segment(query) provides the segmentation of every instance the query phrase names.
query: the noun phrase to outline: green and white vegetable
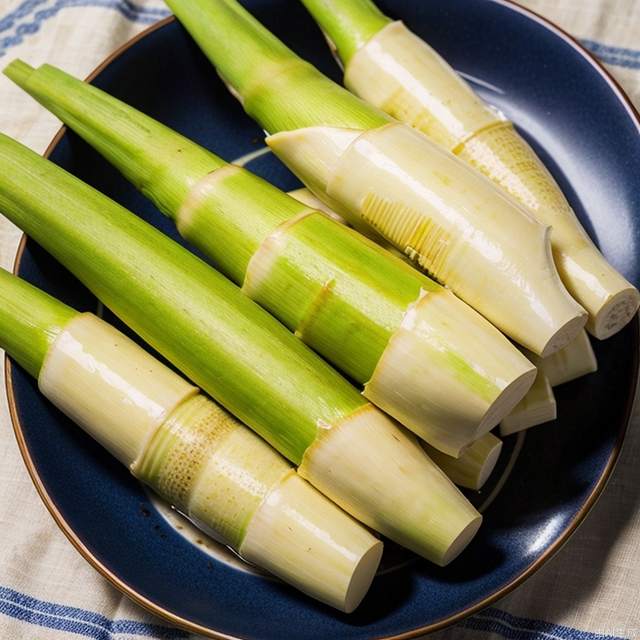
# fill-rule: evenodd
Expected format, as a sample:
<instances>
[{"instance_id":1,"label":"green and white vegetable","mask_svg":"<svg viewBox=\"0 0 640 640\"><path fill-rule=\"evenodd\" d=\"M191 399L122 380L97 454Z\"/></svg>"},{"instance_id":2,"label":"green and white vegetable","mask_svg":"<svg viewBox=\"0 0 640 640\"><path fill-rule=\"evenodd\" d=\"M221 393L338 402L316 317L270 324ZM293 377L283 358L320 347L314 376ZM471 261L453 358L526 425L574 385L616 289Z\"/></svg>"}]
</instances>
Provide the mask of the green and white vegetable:
<instances>
[{"instance_id":1,"label":"green and white vegetable","mask_svg":"<svg viewBox=\"0 0 640 640\"><path fill-rule=\"evenodd\" d=\"M638 291L609 264L590 239L553 178L532 149L504 116L482 101L437 52L400 22L384 16L370 0L301 0L316 20L335 49L343 65L345 85L353 92L393 117L410 125L481 172L524 205L543 225L552 227L551 242L556 265L563 281L571 294L589 313L588 329L596 337L604 339L619 331L635 314L640 303Z\"/></svg>"},{"instance_id":2,"label":"green and white vegetable","mask_svg":"<svg viewBox=\"0 0 640 640\"><path fill-rule=\"evenodd\" d=\"M560 385L596 371L598 367L596 357L586 331L578 333L578 337L561 350L545 358L541 358L532 353L525 353L537 367L548 379L552 387Z\"/></svg>"},{"instance_id":3,"label":"green and white vegetable","mask_svg":"<svg viewBox=\"0 0 640 640\"><path fill-rule=\"evenodd\" d=\"M258 305L242 294L239 288L162 233L88 185L9 138L0 135L0 210L76 275L111 310L190 379L297 465L299 474L345 510L381 533L439 564L445 564L464 548L479 528L482 518L424 452L413 438L361 396L357 390Z\"/></svg>"},{"instance_id":4,"label":"green and white vegetable","mask_svg":"<svg viewBox=\"0 0 640 640\"><path fill-rule=\"evenodd\" d=\"M168 0L168 4L188 29L247 112L271 135L266 142L315 194L358 229L373 229L471 305L510 337L539 355L547 355L566 345L585 324L586 312L566 293L552 261L548 228L537 223L525 210L498 191L485 178L411 128L397 122L328 79L285 46L233 0Z\"/></svg>"},{"instance_id":5,"label":"green and white vegetable","mask_svg":"<svg viewBox=\"0 0 640 640\"><path fill-rule=\"evenodd\" d=\"M536 380L528 393L509 415L503 419L500 425L500 433L503 437L556 419L557 414L555 397L549 379L539 370Z\"/></svg>"},{"instance_id":6,"label":"green and white vegetable","mask_svg":"<svg viewBox=\"0 0 640 640\"><path fill-rule=\"evenodd\" d=\"M450 292L352 230L294 199L244 169L230 164L115 98L46 64L36 70L16 60L4 72L105 155L165 213L175 220L182 235L204 253L217 268L243 288L244 292L284 323L296 335L365 388L363 395L438 449L455 456L498 423L520 401L535 379L535 368L497 329Z\"/></svg>"},{"instance_id":7,"label":"green and white vegetable","mask_svg":"<svg viewBox=\"0 0 640 640\"><path fill-rule=\"evenodd\" d=\"M320 211L324 213L337 222L341 224L347 224L347 221L339 214L334 211L325 203L314 195L310 190L305 187L302 187L297 189L289 191L288 195L309 207L309 208ZM384 242L384 240L380 237L376 238Z\"/></svg>"},{"instance_id":8,"label":"green and white vegetable","mask_svg":"<svg viewBox=\"0 0 640 640\"><path fill-rule=\"evenodd\" d=\"M503 444L501 440L491 433L487 433L465 449L458 458L451 457L423 443L423 447L428 454L456 485L475 490L481 489L493 471L501 453Z\"/></svg>"},{"instance_id":9,"label":"green and white vegetable","mask_svg":"<svg viewBox=\"0 0 640 640\"><path fill-rule=\"evenodd\" d=\"M22 280L0 269L0 346L37 379L40 392L127 466L133 475L150 486L205 531L254 564L263 567L309 595L348 613L356 608L370 587L382 554L382 543L364 528L296 474L292 466L261 439L198 390L107 323L90 313L79 313Z\"/></svg>"}]
</instances>

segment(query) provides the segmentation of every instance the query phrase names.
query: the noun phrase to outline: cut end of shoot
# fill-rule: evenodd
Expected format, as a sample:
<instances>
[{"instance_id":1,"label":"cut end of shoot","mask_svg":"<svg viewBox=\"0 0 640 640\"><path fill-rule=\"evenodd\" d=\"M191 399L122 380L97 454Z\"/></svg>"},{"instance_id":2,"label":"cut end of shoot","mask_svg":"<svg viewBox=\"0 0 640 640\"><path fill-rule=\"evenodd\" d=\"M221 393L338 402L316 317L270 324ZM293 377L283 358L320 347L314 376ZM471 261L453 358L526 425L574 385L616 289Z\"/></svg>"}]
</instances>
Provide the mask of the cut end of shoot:
<instances>
[{"instance_id":1,"label":"cut end of shoot","mask_svg":"<svg viewBox=\"0 0 640 640\"><path fill-rule=\"evenodd\" d=\"M291 474L269 493L256 512L248 527L240 552L243 557L272 571L303 591L348 614L359 605L370 586L381 559L383 546L381 542L343 511L337 508L324 496L295 474ZM299 567L306 567L302 573Z\"/></svg>"},{"instance_id":2,"label":"cut end of shoot","mask_svg":"<svg viewBox=\"0 0 640 640\"><path fill-rule=\"evenodd\" d=\"M392 336L364 392L365 396L435 448L451 456L458 457L466 447L492 428L520 402L536 379L536 368L499 331L447 289L439 288L434 291L422 293L419 299L409 307L398 330Z\"/></svg>"},{"instance_id":3,"label":"cut end of shoot","mask_svg":"<svg viewBox=\"0 0 640 640\"><path fill-rule=\"evenodd\" d=\"M555 397L549 381L544 374L539 371L535 382L530 391L508 416L503 419L500 425L500 435L505 436L557 419L557 410Z\"/></svg>"},{"instance_id":4,"label":"cut end of shoot","mask_svg":"<svg viewBox=\"0 0 640 640\"><path fill-rule=\"evenodd\" d=\"M457 459L443 453L423 442L421 444L427 453L456 485L478 491L486 482L496 465L503 447L502 441L491 433L487 433L465 449Z\"/></svg>"},{"instance_id":5,"label":"cut end of shoot","mask_svg":"<svg viewBox=\"0 0 640 640\"><path fill-rule=\"evenodd\" d=\"M601 340L604 340L614 335L630 322L637 312L640 305L640 295L637 289L631 286L622 290L611 296L595 316L591 316L587 324L587 330L595 337Z\"/></svg>"},{"instance_id":6,"label":"cut end of shoot","mask_svg":"<svg viewBox=\"0 0 640 640\"><path fill-rule=\"evenodd\" d=\"M456 557L470 541L480 525L481 516L432 460L424 452L413 436L372 405L368 405L333 427L325 430L307 452L298 472L340 506L366 524L389 538L442 567ZM331 473L324 471L329 466Z\"/></svg>"},{"instance_id":7,"label":"cut end of shoot","mask_svg":"<svg viewBox=\"0 0 640 640\"><path fill-rule=\"evenodd\" d=\"M598 370L597 360L587 332L583 330L573 341L564 348L546 358L541 358L529 352L525 353L538 368L549 380L552 387L558 386Z\"/></svg>"},{"instance_id":8,"label":"cut end of shoot","mask_svg":"<svg viewBox=\"0 0 640 640\"><path fill-rule=\"evenodd\" d=\"M574 315L566 320L548 340L541 348L539 355L543 358L547 357L562 349L572 342L584 328L587 320L588 315L584 312L578 315Z\"/></svg>"}]
</instances>

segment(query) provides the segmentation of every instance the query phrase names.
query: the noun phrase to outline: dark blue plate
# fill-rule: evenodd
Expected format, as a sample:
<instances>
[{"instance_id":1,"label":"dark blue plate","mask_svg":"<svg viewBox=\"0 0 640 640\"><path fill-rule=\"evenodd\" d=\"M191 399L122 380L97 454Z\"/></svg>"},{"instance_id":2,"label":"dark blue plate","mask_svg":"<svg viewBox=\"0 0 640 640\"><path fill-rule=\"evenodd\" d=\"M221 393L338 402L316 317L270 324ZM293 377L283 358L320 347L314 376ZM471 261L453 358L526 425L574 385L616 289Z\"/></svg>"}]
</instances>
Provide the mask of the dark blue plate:
<instances>
[{"instance_id":1,"label":"dark blue plate","mask_svg":"<svg viewBox=\"0 0 640 640\"><path fill-rule=\"evenodd\" d=\"M38 395L35 383L17 367L8 366L8 386L16 432L27 466L47 506L69 538L99 571L135 600L178 625L212 636L268 640L337 638L341 640L411 637L456 621L504 595L540 567L577 527L601 492L617 458L628 421L637 376L638 324L636 319L623 332L596 347L600 372L558 390L559 420L531 431L504 486L487 510L484 527L469 549L445 571L415 560L380 575L360 609L350 616L339 614L270 579L244 571L205 554L178 534L151 504L145 491L120 466ZM561 31L515 5L487 0L391 0L381 3L388 14L402 18L471 80L481 94L516 122L556 176L579 216L612 262L634 283L640 284L640 188L640 123L630 104L612 80L584 50ZM176 22L164 20L117 52L91 76L94 83L230 159L261 148L262 133L229 95L202 54ZM77 137L62 131L48 150L52 159L179 240L172 225ZM245 4L298 51L336 79L339 73L316 26L294 0L249 0ZM25 243L16 265L17 273L81 309L95 309L95 300L62 268L31 242ZM252 162L251 167L280 186L291 189L297 182L270 154Z\"/></svg>"}]
</instances>

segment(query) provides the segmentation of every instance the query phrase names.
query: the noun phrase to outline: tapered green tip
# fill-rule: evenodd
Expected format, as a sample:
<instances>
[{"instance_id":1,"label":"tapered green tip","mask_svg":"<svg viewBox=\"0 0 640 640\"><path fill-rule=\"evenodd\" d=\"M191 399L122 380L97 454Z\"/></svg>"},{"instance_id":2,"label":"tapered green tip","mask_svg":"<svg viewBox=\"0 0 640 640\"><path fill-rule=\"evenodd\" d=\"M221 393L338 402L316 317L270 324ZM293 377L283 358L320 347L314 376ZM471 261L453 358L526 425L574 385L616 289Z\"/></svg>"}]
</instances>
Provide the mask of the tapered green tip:
<instances>
[{"instance_id":1,"label":"tapered green tip","mask_svg":"<svg viewBox=\"0 0 640 640\"><path fill-rule=\"evenodd\" d=\"M35 69L20 59L15 59L4 68L3 73L10 79L19 86L23 87L27 82L30 76L35 70Z\"/></svg>"}]
</instances>

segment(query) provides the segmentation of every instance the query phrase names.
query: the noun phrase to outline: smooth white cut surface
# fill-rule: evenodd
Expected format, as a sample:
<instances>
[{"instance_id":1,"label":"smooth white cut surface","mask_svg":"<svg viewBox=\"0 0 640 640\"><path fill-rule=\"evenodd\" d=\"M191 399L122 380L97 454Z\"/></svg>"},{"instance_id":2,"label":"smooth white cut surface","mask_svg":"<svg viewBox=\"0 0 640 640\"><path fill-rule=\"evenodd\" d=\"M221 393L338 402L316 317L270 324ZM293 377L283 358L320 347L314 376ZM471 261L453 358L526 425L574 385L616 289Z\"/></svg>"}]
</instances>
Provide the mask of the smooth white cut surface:
<instances>
[{"instance_id":1,"label":"smooth white cut surface","mask_svg":"<svg viewBox=\"0 0 640 640\"><path fill-rule=\"evenodd\" d=\"M298 471L328 497L363 522L391 539L441 566L446 565L464 549L478 530L483 518L422 449L413 436L372 405L368 405L339 424L325 429L307 450Z\"/></svg>"},{"instance_id":2,"label":"smooth white cut surface","mask_svg":"<svg viewBox=\"0 0 640 640\"><path fill-rule=\"evenodd\" d=\"M531 354L530 359L548 379L552 387L560 385L598 370L596 357L586 331L581 331L577 337L565 347L550 356L543 358Z\"/></svg>"},{"instance_id":3,"label":"smooth white cut surface","mask_svg":"<svg viewBox=\"0 0 640 640\"><path fill-rule=\"evenodd\" d=\"M483 486L495 467L500 455L503 445L502 441L491 433L487 433L462 452L459 458L455 458L447 455L430 446L426 443L421 443L427 453L455 484L469 489L478 490Z\"/></svg>"},{"instance_id":4,"label":"smooth white cut surface","mask_svg":"<svg viewBox=\"0 0 640 640\"><path fill-rule=\"evenodd\" d=\"M391 338L364 390L366 397L434 447L451 456L459 456L462 450L494 426L515 407L528 391L536 376L535 367L494 327L447 289L434 292L424 292L406 313L400 327Z\"/></svg>"},{"instance_id":5,"label":"smooth white cut surface","mask_svg":"<svg viewBox=\"0 0 640 640\"><path fill-rule=\"evenodd\" d=\"M500 436L506 436L556 419L557 415L556 401L549 381L543 373L539 372L536 380L530 391L508 416L503 419L500 425Z\"/></svg>"},{"instance_id":6,"label":"smooth white cut surface","mask_svg":"<svg viewBox=\"0 0 640 640\"><path fill-rule=\"evenodd\" d=\"M91 313L84 313L74 318L59 336L47 354L38 379L38 385L42 393L67 415L127 466L133 465L143 451L149 439L175 407L187 398L199 391L168 368L123 334Z\"/></svg>"},{"instance_id":7,"label":"smooth white cut surface","mask_svg":"<svg viewBox=\"0 0 640 640\"><path fill-rule=\"evenodd\" d=\"M271 571L310 595L345 612L353 611L365 595L374 577L382 555L382 543L358 523L293 472L269 493L256 512L248 526L244 540L239 550L242 557Z\"/></svg>"},{"instance_id":8,"label":"smooth white cut surface","mask_svg":"<svg viewBox=\"0 0 640 640\"><path fill-rule=\"evenodd\" d=\"M413 33L400 21L389 24L381 30L353 55L345 69L344 83L352 92L396 118L424 132L435 142L452 151L478 130L501 120L499 116L482 102L465 82L434 49Z\"/></svg>"}]
</instances>

